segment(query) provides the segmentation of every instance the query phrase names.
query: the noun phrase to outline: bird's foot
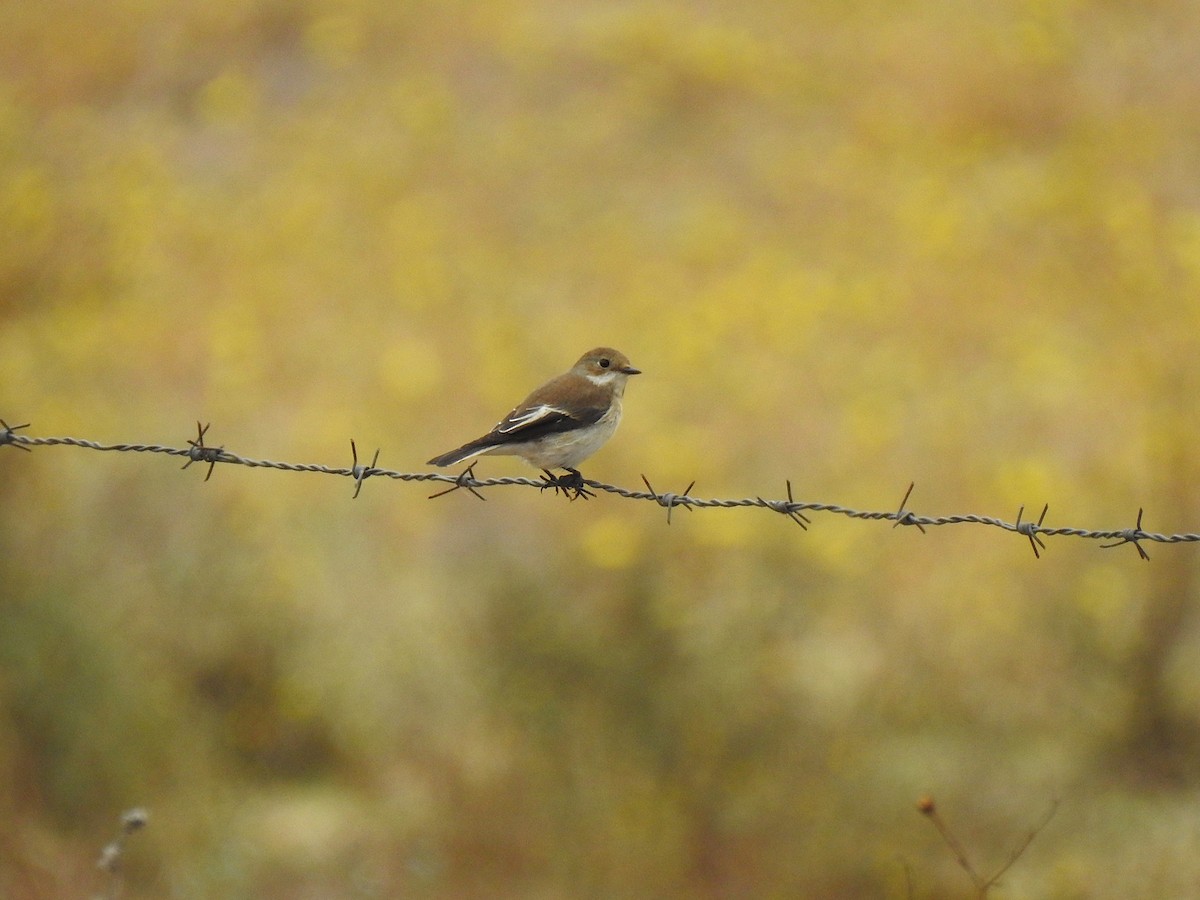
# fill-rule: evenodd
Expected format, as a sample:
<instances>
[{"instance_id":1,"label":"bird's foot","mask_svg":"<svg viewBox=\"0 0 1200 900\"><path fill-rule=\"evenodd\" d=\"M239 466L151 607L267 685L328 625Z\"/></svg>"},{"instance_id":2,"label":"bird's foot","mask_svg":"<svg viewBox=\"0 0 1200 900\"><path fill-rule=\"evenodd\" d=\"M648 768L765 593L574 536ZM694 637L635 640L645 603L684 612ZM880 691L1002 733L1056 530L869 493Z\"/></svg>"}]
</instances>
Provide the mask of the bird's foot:
<instances>
[{"instance_id":1,"label":"bird's foot","mask_svg":"<svg viewBox=\"0 0 1200 900\"><path fill-rule=\"evenodd\" d=\"M567 496L573 501L580 498L587 499L596 495L588 489L580 472L572 468L566 468L566 474L556 476L548 470L543 469L543 482L541 489L553 488L556 493L561 492Z\"/></svg>"}]
</instances>

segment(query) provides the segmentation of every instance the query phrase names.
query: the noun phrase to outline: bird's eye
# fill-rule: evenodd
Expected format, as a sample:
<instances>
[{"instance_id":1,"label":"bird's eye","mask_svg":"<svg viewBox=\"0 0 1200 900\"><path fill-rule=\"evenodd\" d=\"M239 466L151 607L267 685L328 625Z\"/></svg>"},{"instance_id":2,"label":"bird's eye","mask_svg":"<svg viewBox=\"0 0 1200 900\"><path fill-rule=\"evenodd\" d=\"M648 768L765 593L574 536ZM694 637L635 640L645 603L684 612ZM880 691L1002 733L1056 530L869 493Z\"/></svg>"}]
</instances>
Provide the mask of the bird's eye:
<instances>
[{"instance_id":1,"label":"bird's eye","mask_svg":"<svg viewBox=\"0 0 1200 900\"><path fill-rule=\"evenodd\" d=\"M606 369L610 367L611 361L607 358L601 358L599 362L600 367Z\"/></svg>"}]
</instances>

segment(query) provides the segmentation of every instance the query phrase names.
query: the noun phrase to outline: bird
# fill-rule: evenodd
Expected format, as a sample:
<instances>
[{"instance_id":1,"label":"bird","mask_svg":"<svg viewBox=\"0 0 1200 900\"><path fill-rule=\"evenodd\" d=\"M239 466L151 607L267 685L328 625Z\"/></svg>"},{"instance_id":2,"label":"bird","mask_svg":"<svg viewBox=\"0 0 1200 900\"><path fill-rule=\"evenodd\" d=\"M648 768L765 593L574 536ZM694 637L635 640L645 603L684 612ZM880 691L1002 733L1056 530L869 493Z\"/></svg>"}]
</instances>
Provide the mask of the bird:
<instances>
[{"instance_id":1,"label":"bird","mask_svg":"<svg viewBox=\"0 0 1200 900\"><path fill-rule=\"evenodd\" d=\"M575 497L588 495L577 467L612 437L622 417L622 400L628 379L641 373L623 353L608 347L598 347L583 354L570 370L553 378L535 390L485 434L459 447L428 460L427 464L444 467L485 455L515 455L543 471L548 487L575 491ZM564 469L568 475L554 476L553 469Z\"/></svg>"}]
</instances>

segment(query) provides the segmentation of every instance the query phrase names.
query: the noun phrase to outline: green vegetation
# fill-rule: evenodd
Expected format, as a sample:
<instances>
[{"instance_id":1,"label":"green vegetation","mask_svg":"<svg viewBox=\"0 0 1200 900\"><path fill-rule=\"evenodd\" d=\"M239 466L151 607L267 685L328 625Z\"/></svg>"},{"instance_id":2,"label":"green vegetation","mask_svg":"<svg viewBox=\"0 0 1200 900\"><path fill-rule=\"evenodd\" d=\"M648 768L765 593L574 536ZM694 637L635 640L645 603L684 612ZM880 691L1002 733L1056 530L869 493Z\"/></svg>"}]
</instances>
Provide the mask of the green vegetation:
<instances>
[{"instance_id":1,"label":"green vegetation","mask_svg":"<svg viewBox=\"0 0 1200 900\"><path fill-rule=\"evenodd\" d=\"M0 64L0 416L43 434L183 444L197 419L214 423L208 440L254 457L347 464L350 437L399 470L480 432L529 389L598 343L620 347L639 368L619 435L583 468L590 477L712 496L779 496L790 478L798 498L888 509L914 480L913 511L1003 515L1051 505L1047 524L1126 528L1143 506L1149 531L1200 531L1197 393L1200 310L1199 6L1186 2L777 2L189 2L5 3ZM1196 612L1197 551L1189 546L1110 549L1062 538L1035 560L1025 538L966 528L930 532L819 517L807 533L765 510L675 512L601 496L585 503L505 488L426 501L423 486L369 482L357 500L329 480L222 466L208 483L159 457L0 448L0 775L0 896L89 897L110 887L95 863L125 809L146 807L149 825L122 849L123 897L963 897L973 883L913 804L933 794L985 885L1056 800L1058 811L989 893L993 897L1186 897L1200 884L1195 818L1200 782L1200 640ZM479 474L530 474L516 460L483 459Z\"/></svg>"}]
</instances>

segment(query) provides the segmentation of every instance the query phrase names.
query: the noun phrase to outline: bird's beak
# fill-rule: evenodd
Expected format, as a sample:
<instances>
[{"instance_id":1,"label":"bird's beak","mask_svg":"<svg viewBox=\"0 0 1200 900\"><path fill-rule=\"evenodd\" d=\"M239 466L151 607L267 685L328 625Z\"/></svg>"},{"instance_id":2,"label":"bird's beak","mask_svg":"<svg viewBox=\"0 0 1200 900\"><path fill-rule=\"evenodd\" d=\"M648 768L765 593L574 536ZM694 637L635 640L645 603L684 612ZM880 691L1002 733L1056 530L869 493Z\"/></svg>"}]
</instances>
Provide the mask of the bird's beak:
<instances>
[{"instance_id":1,"label":"bird's beak","mask_svg":"<svg viewBox=\"0 0 1200 900\"><path fill-rule=\"evenodd\" d=\"M623 373L627 375L633 375L642 374L642 371L638 369L631 366L624 366L619 370Z\"/></svg>"}]
</instances>

